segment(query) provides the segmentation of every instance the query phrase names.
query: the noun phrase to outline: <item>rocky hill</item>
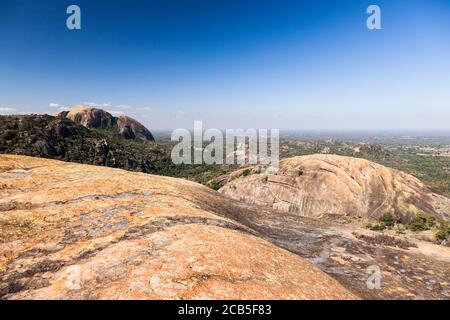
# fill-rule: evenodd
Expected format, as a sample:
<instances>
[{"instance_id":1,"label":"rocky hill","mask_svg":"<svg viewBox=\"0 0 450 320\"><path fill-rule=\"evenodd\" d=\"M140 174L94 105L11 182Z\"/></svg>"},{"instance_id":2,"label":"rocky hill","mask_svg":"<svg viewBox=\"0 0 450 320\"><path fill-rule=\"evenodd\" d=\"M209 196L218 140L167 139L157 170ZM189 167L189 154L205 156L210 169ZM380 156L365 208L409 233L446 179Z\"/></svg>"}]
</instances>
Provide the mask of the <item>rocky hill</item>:
<instances>
[{"instance_id":1,"label":"rocky hill","mask_svg":"<svg viewBox=\"0 0 450 320\"><path fill-rule=\"evenodd\" d=\"M91 129L116 129L124 139L140 139L154 141L154 137L148 129L136 120L130 117L126 116L115 117L106 111L101 109L94 108L86 106L80 106L67 111L59 112L58 117L63 118L67 118L78 124Z\"/></svg>"},{"instance_id":2,"label":"rocky hill","mask_svg":"<svg viewBox=\"0 0 450 320\"><path fill-rule=\"evenodd\" d=\"M167 138L152 142L153 135L144 127L133 119L126 116L114 117L105 111L98 109L81 107L60 113L54 116L37 114L0 116L0 154L15 154L55 159L72 162L119 168L134 171L184 178L204 183L226 172L218 166L212 165L174 165L171 159L171 150L175 143L170 140L170 133Z\"/></svg>"},{"instance_id":3,"label":"rocky hill","mask_svg":"<svg viewBox=\"0 0 450 320\"><path fill-rule=\"evenodd\" d=\"M99 129L108 129L113 128L116 124L116 118L109 113L101 109L94 108L86 106L79 106L72 109L68 111L62 111L56 115L60 118L67 118L78 124L90 129L94 128Z\"/></svg>"},{"instance_id":4,"label":"rocky hill","mask_svg":"<svg viewBox=\"0 0 450 320\"><path fill-rule=\"evenodd\" d=\"M51 160L18 156L0 155L0 298L7 299L271 299L352 299L357 297L332 278L300 257L261 238L250 227L231 219L222 208L229 206L229 200L201 185L183 180Z\"/></svg>"},{"instance_id":5,"label":"rocky hill","mask_svg":"<svg viewBox=\"0 0 450 320\"><path fill-rule=\"evenodd\" d=\"M159 167L166 167L165 163L170 160L165 149L153 141L151 134L141 130L139 124L130 118L125 117L116 119L106 112L98 109L92 109L91 112L78 112L77 110L55 116L45 115L22 115L0 116L0 153L5 153L35 156L88 164L115 167L144 172L157 172ZM147 139L133 139L141 136L147 136Z\"/></svg>"},{"instance_id":6,"label":"rocky hill","mask_svg":"<svg viewBox=\"0 0 450 320\"><path fill-rule=\"evenodd\" d=\"M120 116L117 120L117 124L120 135L126 139L142 139L152 141L154 141L154 138L150 131L137 121L134 119L127 116Z\"/></svg>"},{"instance_id":7,"label":"rocky hill","mask_svg":"<svg viewBox=\"0 0 450 320\"><path fill-rule=\"evenodd\" d=\"M223 195L248 203L268 206L274 209L297 214L302 216L318 218L328 215L345 216L377 220L385 214L390 213L397 219L405 223L409 223L420 213L446 219L450 216L450 200L442 195L435 192L411 175L362 159L332 155L311 155L290 158L282 160L277 174L265 174L263 168L257 167L242 169L227 176L222 177L211 183L224 186L219 190Z\"/></svg>"}]
</instances>

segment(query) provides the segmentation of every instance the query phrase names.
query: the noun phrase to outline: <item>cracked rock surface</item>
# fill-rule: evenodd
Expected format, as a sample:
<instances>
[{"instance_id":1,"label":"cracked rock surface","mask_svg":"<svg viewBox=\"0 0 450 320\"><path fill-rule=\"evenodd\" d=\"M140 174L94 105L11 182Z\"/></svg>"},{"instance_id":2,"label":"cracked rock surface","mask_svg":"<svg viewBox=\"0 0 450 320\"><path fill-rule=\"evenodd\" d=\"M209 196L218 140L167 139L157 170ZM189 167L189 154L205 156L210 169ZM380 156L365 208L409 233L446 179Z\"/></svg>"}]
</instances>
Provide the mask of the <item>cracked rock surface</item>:
<instances>
[{"instance_id":1,"label":"cracked rock surface","mask_svg":"<svg viewBox=\"0 0 450 320\"><path fill-rule=\"evenodd\" d=\"M256 208L237 203L205 187L188 181L106 168L22 156L0 155L0 298L5 299L319 299L353 299L359 297L354 288L347 288L295 252L295 242L286 244L271 232L264 231L277 221L272 220L260 228L266 216Z\"/></svg>"}]
</instances>

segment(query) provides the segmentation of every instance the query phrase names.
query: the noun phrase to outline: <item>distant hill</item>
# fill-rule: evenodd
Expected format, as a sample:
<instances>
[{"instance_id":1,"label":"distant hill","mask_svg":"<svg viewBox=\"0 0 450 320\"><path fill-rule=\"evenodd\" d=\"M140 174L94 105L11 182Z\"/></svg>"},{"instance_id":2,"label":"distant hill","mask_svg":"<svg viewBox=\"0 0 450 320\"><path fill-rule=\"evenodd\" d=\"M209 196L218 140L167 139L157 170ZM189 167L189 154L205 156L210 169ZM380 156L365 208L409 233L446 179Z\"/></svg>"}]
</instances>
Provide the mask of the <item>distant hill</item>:
<instances>
[{"instance_id":1,"label":"distant hill","mask_svg":"<svg viewBox=\"0 0 450 320\"><path fill-rule=\"evenodd\" d=\"M84 106L80 106L67 111L59 112L58 117L63 118L67 118L78 124L91 129L117 129L119 134L125 139L141 139L150 141L154 141L154 138L150 131L143 125L131 117L125 116L115 117L106 111L101 109Z\"/></svg>"},{"instance_id":2,"label":"distant hill","mask_svg":"<svg viewBox=\"0 0 450 320\"><path fill-rule=\"evenodd\" d=\"M313 155L294 157L285 159L280 162L280 171L275 175L267 174L258 166L246 169L242 169L227 176L221 177L210 183L220 188L220 192L234 199L253 204L266 205L278 210L289 212L308 217L319 218L323 216L332 215L379 220L385 213L391 213L395 218L409 224L417 215L421 213L447 219L450 214L450 200L442 195L435 192L416 178L403 172L386 167L364 159L332 155L317 154Z\"/></svg>"},{"instance_id":3,"label":"distant hill","mask_svg":"<svg viewBox=\"0 0 450 320\"><path fill-rule=\"evenodd\" d=\"M44 115L18 115L0 116L0 153L6 153L41 157L81 163L122 168L130 170L155 173L157 162L167 162L166 151L154 141L152 134L138 122L128 117L116 118L101 109L85 109L68 112L63 112L56 116Z\"/></svg>"},{"instance_id":4,"label":"distant hill","mask_svg":"<svg viewBox=\"0 0 450 320\"><path fill-rule=\"evenodd\" d=\"M181 177L204 183L226 172L220 166L210 165L174 165L170 157L173 144L170 140L160 140L156 142L152 133L136 120L127 116L115 117L106 111L99 109L82 106L53 115L36 115L38 114L0 116L0 153L33 156L80 163L120 168L128 170L170 176Z\"/></svg>"}]
</instances>

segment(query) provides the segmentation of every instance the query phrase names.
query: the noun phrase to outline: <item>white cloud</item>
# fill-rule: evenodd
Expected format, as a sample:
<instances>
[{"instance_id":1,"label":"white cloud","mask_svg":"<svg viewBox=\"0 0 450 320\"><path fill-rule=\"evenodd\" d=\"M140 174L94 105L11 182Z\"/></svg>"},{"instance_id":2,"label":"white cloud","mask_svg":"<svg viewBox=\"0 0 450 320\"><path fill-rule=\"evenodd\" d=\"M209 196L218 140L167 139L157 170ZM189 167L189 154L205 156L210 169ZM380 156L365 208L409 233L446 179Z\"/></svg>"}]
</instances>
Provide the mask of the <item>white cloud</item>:
<instances>
[{"instance_id":1,"label":"white cloud","mask_svg":"<svg viewBox=\"0 0 450 320\"><path fill-rule=\"evenodd\" d=\"M101 108L110 107L113 105L110 102L106 103L102 103L88 102L84 102L81 104L85 105L95 108Z\"/></svg>"},{"instance_id":2,"label":"white cloud","mask_svg":"<svg viewBox=\"0 0 450 320\"><path fill-rule=\"evenodd\" d=\"M0 114L5 115L17 113L17 110L15 108L5 107L0 107Z\"/></svg>"},{"instance_id":3,"label":"white cloud","mask_svg":"<svg viewBox=\"0 0 450 320\"><path fill-rule=\"evenodd\" d=\"M57 103L51 102L50 104L49 102L49 107L55 108L59 108L64 107L64 106Z\"/></svg>"},{"instance_id":4,"label":"white cloud","mask_svg":"<svg viewBox=\"0 0 450 320\"><path fill-rule=\"evenodd\" d=\"M122 111L110 110L105 110L108 112L112 114L113 115L123 115L126 114Z\"/></svg>"},{"instance_id":5,"label":"white cloud","mask_svg":"<svg viewBox=\"0 0 450 320\"><path fill-rule=\"evenodd\" d=\"M87 102L89 101L79 104L81 105L88 106L94 108L100 108L104 109L109 108L119 109L126 110L134 109L142 111L152 111L152 108L148 106L137 108L139 107L134 107L130 105L124 104L115 105L110 102L105 103ZM112 111L108 111L108 112L118 114L123 114L123 112L118 110L114 111L113 109ZM57 104L55 102L54 106L53 104L50 105L56 107Z\"/></svg>"}]
</instances>

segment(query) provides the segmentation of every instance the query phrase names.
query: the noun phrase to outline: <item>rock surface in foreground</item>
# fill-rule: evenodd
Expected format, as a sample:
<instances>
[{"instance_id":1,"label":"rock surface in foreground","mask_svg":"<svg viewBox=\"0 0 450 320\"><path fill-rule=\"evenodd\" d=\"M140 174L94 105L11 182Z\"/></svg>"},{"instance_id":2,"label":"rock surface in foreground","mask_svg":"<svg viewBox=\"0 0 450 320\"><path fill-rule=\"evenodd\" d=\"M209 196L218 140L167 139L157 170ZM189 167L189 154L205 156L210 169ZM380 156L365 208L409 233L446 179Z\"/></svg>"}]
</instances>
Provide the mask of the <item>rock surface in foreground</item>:
<instances>
[{"instance_id":1,"label":"rock surface in foreground","mask_svg":"<svg viewBox=\"0 0 450 320\"><path fill-rule=\"evenodd\" d=\"M228 206L226 199L205 187L187 181L105 168L20 156L0 155L0 297L6 299L183 299L205 298L236 299L345 299L356 297L330 277L298 256L255 236L255 231L241 224L205 209L214 201L219 208Z\"/></svg>"},{"instance_id":2,"label":"rock surface in foreground","mask_svg":"<svg viewBox=\"0 0 450 320\"><path fill-rule=\"evenodd\" d=\"M419 213L447 218L450 211L450 200L441 195L435 193L416 178L405 173L362 159L332 155L311 155L289 158L281 161L279 172L275 175L259 173L259 168L241 170L225 178L225 185L220 189L221 193L234 199L248 203L268 206L274 209L297 214L308 217L320 217L324 215L334 215L358 217L378 220L384 213L391 213L405 222L409 222Z\"/></svg>"}]
</instances>

